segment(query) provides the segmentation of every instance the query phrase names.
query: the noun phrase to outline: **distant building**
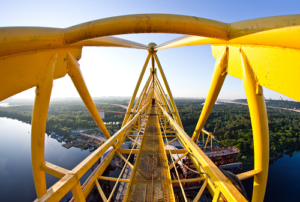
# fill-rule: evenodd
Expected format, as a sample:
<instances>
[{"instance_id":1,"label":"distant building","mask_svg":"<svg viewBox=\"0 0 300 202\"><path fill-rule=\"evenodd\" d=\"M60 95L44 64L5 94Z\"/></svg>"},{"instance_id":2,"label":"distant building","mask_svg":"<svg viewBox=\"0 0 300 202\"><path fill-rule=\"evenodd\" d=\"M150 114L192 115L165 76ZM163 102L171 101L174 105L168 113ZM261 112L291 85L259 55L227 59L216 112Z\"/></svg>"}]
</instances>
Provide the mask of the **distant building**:
<instances>
[{"instance_id":1,"label":"distant building","mask_svg":"<svg viewBox=\"0 0 300 202\"><path fill-rule=\"evenodd\" d=\"M99 112L101 118L104 119L105 117L105 112Z\"/></svg>"}]
</instances>

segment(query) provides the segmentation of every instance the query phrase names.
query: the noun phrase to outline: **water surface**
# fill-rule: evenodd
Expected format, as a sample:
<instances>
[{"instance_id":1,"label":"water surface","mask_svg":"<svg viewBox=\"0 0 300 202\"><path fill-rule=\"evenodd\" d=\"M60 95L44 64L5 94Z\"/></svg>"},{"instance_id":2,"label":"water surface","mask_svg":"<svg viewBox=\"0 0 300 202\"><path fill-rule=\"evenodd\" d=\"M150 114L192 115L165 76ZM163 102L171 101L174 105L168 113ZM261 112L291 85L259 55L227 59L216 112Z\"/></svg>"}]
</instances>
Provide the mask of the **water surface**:
<instances>
[{"instance_id":1,"label":"water surface","mask_svg":"<svg viewBox=\"0 0 300 202\"><path fill-rule=\"evenodd\" d=\"M270 164L269 171L267 186L265 196L264 202L273 202L280 201L299 202L300 184L299 182L300 178L300 151L295 151L288 154L284 154L283 157L278 159ZM253 183L253 177L242 181L243 184L249 198L251 199L252 195ZM253 166L243 166L243 172L248 171L253 169Z\"/></svg>"},{"instance_id":2,"label":"water surface","mask_svg":"<svg viewBox=\"0 0 300 202\"><path fill-rule=\"evenodd\" d=\"M0 190L0 202L23 201L32 201L36 199L36 195L34 185L31 162L31 146L30 139L31 125L20 121L6 118L0 118L0 183L1 181ZM82 150L78 148L65 149L57 140L45 135L45 160L49 162L67 169L72 169L91 153L87 150ZM51 187L59 179L48 174L46 174L47 184L47 188Z\"/></svg>"}]
</instances>

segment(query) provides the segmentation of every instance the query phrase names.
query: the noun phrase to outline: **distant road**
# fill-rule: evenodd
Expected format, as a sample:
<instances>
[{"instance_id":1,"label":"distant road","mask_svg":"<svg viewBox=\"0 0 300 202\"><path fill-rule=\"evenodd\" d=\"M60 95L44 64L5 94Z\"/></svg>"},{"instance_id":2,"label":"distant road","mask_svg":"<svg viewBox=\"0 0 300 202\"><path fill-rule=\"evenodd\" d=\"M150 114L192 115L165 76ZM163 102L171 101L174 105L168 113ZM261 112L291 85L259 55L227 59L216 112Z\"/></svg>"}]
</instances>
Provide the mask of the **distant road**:
<instances>
[{"instance_id":1,"label":"distant road","mask_svg":"<svg viewBox=\"0 0 300 202\"><path fill-rule=\"evenodd\" d=\"M104 141L106 141L106 138L102 137L97 137L93 135L94 136L87 134L85 134L81 133L82 136L85 136L90 138L95 139L101 142Z\"/></svg>"},{"instance_id":2,"label":"distant road","mask_svg":"<svg viewBox=\"0 0 300 202\"><path fill-rule=\"evenodd\" d=\"M293 109L283 108L277 107L267 106L265 107L271 108L275 108L279 109L288 110L300 113L300 110ZM238 104L245 105L249 105L246 103L235 102L229 101L222 101L226 103Z\"/></svg>"},{"instance_id":3,"label":"distant road","mask_svg":"<svg viewBox=\"0 0 300 202\"><path fill-rule=\"evenodd\" d=\"M122 108L127 110L128 107L123 105L115 104L110 104L113 105L118 106Z\"/></svg>"},{"instance_id":4,"label":"distant road","mask_svg":"<svg viewBox=\"0 0 300 202\"><path fill-rule=\"evenodd\" d=\"M127 110L128 107L124 105L115 104L109 104L111 105L119 106L120 107ZM103 103L95 102L93 103L100 104L108 104L110 103Z\"/></svg>"}]
</instances>

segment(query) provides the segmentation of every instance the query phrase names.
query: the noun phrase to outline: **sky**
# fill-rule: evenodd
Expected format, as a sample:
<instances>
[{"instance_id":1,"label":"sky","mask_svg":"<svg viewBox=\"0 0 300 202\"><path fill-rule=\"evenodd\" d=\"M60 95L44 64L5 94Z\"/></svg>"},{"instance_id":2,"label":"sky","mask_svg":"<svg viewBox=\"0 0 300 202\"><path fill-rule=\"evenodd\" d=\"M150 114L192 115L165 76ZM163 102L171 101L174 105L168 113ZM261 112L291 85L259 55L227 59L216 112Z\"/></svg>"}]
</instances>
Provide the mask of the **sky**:
<instances>
[{"instance_id":1,"label":"sky","mask_svg":"<svg viewBox=\"0 0 300 202\"><path fill-rule=\"evenodd\" d=\"M21 26L49 27L64 28L89 21L108 17L132 14L153 13L162 13L188 15L206 18L228 23L256 18L281 15L300 14L300 0L275 0L245 1L229 0L225 1L217 0L204 1L200 0L162 0L140 1L125 0L100 0L94 1L90 0L80 1L55 0L47 1L17 1L12 0L1 2L0 13L0 27ZM84 47L80 63L81 70L92 97L113 96L131 96L146 58L148 51L123 48L93 47ZM205 98L208 91L215 64L210 45L194 46L162 50L157 52L174 97L186 97ZM219 97L221 99L231 99L246 98L241 80L233 77L227 76ZM183 36L172 34L132 34L116 36L144 44L152 42L158 44ZM69 77L65 77L54 81L54 85L51 98L79 97L79 96ZM285 100L287 97L270 90L264 88L264 96L267 98L278 99L281 95ZM13 98L34 98L34 88L13 96ZM150 71L148 66L142 85L148 77Z\"/></svg>"}]
</instances>

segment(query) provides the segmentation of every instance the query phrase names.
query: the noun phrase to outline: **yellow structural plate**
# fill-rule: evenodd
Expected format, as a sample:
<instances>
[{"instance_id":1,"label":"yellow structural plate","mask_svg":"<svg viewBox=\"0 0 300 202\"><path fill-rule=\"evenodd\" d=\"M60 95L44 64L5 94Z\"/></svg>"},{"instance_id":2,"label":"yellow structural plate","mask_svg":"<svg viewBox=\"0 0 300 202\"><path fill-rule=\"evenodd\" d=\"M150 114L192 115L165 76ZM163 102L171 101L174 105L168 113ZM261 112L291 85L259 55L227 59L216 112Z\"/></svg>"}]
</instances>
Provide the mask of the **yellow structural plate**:
<instances>
[{"instance_id":1,"label":"yellow structural plate","mask_svg":"<svg viewBox=\"0 0 300 202\"><path fill-rule=\"evenodd\" d=\"M168 163L161 134L156 107L152 105L148 112L149 116L138 155L133 172L132 173L130 182L126 196L125 201L174 201L174 197Z\"/></svg>"}]
</instances>

